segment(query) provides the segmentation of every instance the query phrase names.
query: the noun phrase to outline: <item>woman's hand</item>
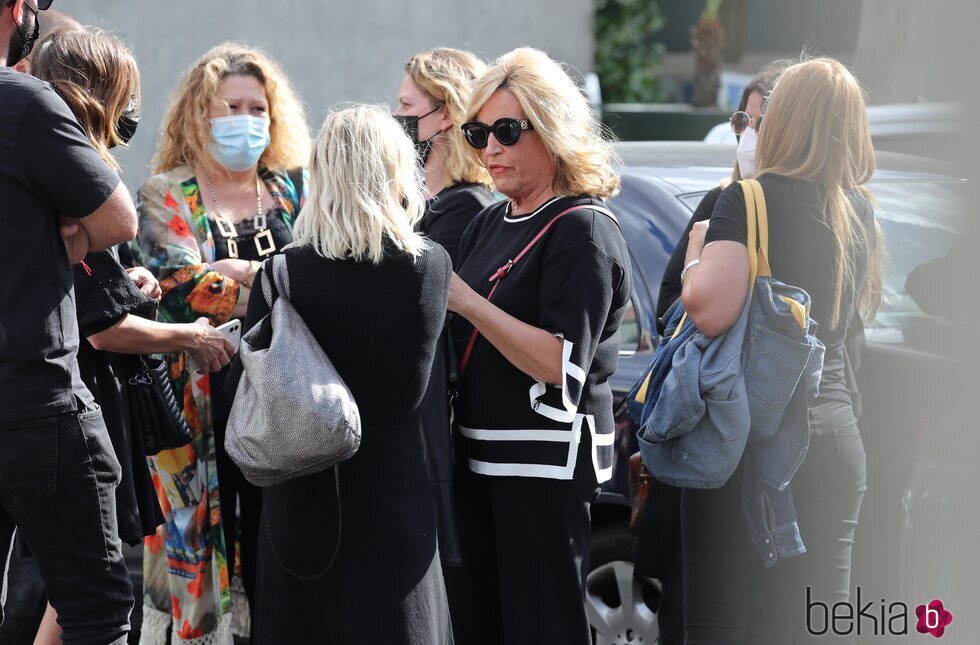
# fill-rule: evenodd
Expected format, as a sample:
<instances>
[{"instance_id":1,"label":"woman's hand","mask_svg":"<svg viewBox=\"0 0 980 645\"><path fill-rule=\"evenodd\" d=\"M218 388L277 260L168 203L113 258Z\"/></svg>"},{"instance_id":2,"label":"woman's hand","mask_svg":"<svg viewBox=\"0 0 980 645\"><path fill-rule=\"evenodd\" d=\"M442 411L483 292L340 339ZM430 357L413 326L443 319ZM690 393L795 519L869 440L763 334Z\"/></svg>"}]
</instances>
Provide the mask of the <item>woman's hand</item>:
<instances>
[{"instance_id":1,"label":"woman's hand","mask_svg":"<svg viewBox=\"0 0 980 645\"><path fill-rule=\"evenodd\" d=\"M710 220L695 222L689 235L689 239L687 251L685 258L685 264L693 260L701 257L704 248L706 235L710 224Z\"/></svg>"},{"instance_id":2,"label":"woman's hand","mask_svg":"<svg viewBox=\"0 0 980 645\"><path fill-rule=\"evenodd\" d=\"M126 272L143 294L150 299L158 300L162 297L162 292L159 281L153 275L150 271L143 267L134 267L126 270Z\"/></svg>"},{"instance_id":3,"label":"woman's hand","mask_svg":"<svg viewBox=\"0 0 980 645\"><path fill-rule=\"evenodd\" d=\"M207 318L202 317L191 324L197 327L192 343L187 349L193 359L202 371L214 372L220 370L231 361L236 351L234 345L229 341L215 328L210 325Z\"/></svg>"},{"instance_id":4,"label":"woman's hand","mask_svg":"<svg viewBox=\"0 0 980 645\"><path fill-rule=\"evenodd\" d=\"M457 313L466 317L466 312L468 305L473 299L479 297L457 274L453 273L450 284L448 309L452 312Z\"/></svg>"}]
</instances>

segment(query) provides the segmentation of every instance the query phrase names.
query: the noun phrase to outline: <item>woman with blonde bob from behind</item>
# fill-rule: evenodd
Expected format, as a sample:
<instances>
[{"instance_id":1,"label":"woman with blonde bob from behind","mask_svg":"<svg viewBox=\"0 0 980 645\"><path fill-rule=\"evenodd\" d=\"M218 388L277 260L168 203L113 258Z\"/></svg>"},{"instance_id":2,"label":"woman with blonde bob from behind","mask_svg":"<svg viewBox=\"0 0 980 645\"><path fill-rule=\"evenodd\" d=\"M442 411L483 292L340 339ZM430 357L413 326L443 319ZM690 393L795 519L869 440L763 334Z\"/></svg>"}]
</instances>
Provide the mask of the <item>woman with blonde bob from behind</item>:
<instances>
[{"instance_id":1,"label":"woman with blonde bob from behind","mask_svg":"<svg viewBox=\"0 0 980 645\"><path fill-rule=\"evenodd\" d=\"M524 48L503 55L476 81L462 129L473 154L489 172L497 189L509 198L482 211L465 232L448 306L459 315L454 331L461 360L459 394L455 408L469 468L460 481L464 561L472 583L464 616L454 615L454 625L466 624L460 642L482 643L587 645L592 642L583 599L590 544L590 506L599 484L611 478L614 430L609 378L617 366L620 325L630 296L631 278L628 250L615 218L604 203L620 189L612 151L585 98L562 67L541 51Z\"/></svg>"},{"instance_id":2,"label":"woman with blonde bob from behind","mask_svg":"<svg viewBox=\"0 0 980 645\"><path fill-rule=\"evenodd\" d=\"M823 642L807 630L807 600L833 605L849 601L852 546L866 484L865 454L853 402L854 384L848 382L844 340L860 312L865 321L872 319L881 301L880 249L871 196L865 186L874 173L875 163L862 90L853 75L837 60L822 58L793 65L781 74L756 123L758 129L757 174L765 195L769 225L769 260L774 278L805 289L812 298L811 317L819 323L817 335L826 347L818 397L810 406L810 447L791 485L798 525L775 526L768 537L750 536L742 509L741 486L743 463L723 488L711 490L684 489L682 495L682 543L684 586L685 644ZM723 333L735 323L745 301L749 278L746 213L742 187L736 182L720 195L709 222L698 222L691 231L681 298L692 321L708 337ZM773 558L778 550L780 558L772 571L766 573L760 556ZM765 605L775 599L784 604L778 607ZM765 619L748 621L751 614ZM801 536L805 552L797 547Z\"/></svg>"},{"instance_id":3,"label":"woman with blonde bob from behind","mask_svg":"<svg viewBox=\"0 0 980 645\"><path fill-rule=\"evenodd\" d=\"M357 106L330 113L317 137L309 164L310 194L295 227L295 241L285 252L292 304L352 392L361 414L362 438L358 454L331 470L263 489L263 527L259 541L259 582L252 641L255 645L290 643L445 645L454 643L436 540L436 522L418 423L419 409L431 369L436 343L445 321L451 266L448 254L413 231L424 209L413 144L388 112L375 107ZM245 328L251 328L270 311L263 297L250 300ZM302 365L296 366L296 380L304 379Z\"/></svg>"}]
</instances>

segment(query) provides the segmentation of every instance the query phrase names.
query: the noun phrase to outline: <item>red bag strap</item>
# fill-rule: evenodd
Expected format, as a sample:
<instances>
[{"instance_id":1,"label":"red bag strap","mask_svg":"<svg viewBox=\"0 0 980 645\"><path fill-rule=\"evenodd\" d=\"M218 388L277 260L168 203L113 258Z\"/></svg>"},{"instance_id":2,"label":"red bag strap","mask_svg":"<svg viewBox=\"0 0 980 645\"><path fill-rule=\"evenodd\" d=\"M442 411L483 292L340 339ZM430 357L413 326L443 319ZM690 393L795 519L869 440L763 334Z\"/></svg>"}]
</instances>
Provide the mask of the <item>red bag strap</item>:
<instances>
[{"instance_id":1,"label":"red bag strap","mask_svg":"<svg viewBox=\"0 0 980 645\"><path fill-rule=\"evenodd\" d=\"M486 300L491 300L496 290L512 269L547 232L559 219L572 212L579 210L593 210L607 216L619 226L618 218L609 210L602 207L591 205L582 205L569 208L556 215L545 225L517 255L491 274L488 281L494 284ZM458 375L461 379L464 374L479 332L474 325L474 329L469 339L460 363Z\"/></svg>"}]
</instances>

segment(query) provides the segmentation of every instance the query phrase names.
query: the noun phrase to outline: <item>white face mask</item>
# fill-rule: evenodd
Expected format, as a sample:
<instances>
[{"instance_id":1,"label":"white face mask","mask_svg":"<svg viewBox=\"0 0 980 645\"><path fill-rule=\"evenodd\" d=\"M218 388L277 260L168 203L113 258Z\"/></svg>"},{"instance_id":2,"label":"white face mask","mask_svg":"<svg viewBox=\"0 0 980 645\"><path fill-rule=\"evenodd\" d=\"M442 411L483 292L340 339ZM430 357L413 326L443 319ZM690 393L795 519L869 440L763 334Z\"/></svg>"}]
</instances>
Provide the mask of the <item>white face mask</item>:
<instances>
[{"instance_id":1,"label":"white face mask","mask_svg":"<svg viewBox=\"0 0 980 645\"><path fill-rule=\"evenodd\" d=\"M744 178L750 178L754 176L756 169L756 164L755 157L757 141L757 133L753 127L748 127L742 134L739 141L737 149L737 160L740 174Z\"/></svg>"}]
</instances>

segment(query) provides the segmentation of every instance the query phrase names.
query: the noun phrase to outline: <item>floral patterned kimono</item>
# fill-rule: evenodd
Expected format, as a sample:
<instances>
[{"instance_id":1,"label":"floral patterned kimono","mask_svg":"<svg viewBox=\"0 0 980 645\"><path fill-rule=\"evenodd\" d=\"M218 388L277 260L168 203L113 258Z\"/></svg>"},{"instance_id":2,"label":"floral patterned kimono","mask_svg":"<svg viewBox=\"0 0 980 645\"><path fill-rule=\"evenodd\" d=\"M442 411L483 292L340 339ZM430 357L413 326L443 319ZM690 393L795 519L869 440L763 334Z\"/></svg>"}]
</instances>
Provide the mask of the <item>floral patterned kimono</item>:
<instances>
[{"instance_id":1,"label":"floral patterned kimono","mask_svg":"<svg viewBox=\"0 0 980 645\"><path fill-rule=\"evenodd\" d=\"M190 372L185 352L167 355L171 381L193 436L191 444L149 458L154 485L166 520L155 536L146 538L144 553L144 597L141 642L149 645L166 644L169 631L173 645L232 644L231 597L219 499L216 459L210 402L210 376ZM138 260L159 278L163 294L160 305L161 321L185 324L205 315L215 327L229 321L240 297L241 284L210 269L209 263L216 260L214 240L193 169L186 166L148 178L138 194L139 233L134 251ZM299 209L300 199L288 176L260 169L260 174L284 220L290 229Z\"/></svg>"}]
</instances>

